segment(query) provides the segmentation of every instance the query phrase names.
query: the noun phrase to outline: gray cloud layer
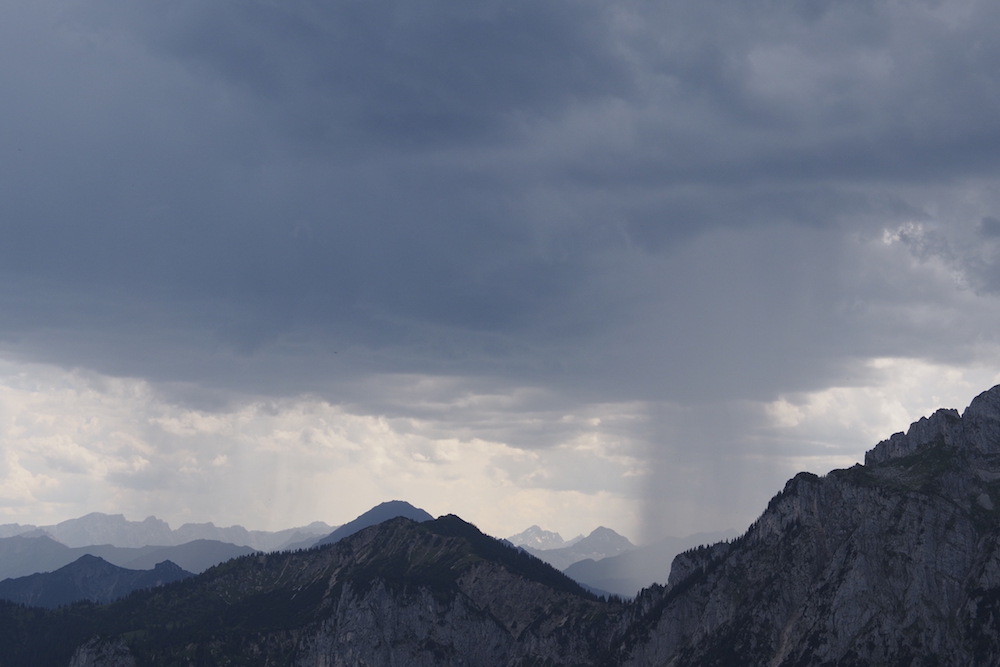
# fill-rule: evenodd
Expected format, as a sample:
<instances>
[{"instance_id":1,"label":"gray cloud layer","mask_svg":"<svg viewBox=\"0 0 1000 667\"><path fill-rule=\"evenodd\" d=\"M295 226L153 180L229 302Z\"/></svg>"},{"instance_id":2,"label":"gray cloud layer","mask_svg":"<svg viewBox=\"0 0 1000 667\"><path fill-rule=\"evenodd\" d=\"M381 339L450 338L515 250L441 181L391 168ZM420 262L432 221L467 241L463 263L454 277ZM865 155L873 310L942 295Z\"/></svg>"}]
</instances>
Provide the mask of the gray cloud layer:
<instances>
[{"instance_id":1,"label":"gray cloud layer","mask_svg":"<svg viewBox=\"0 0 1000 667\"><path fill-rule=\"evenodd\" d=\"M370 376L406 372L463 378L465 391L541 387L565 405L639 400L687 405L755 399L863 381L862 360L893 355L964 364L997 340L994 294L1000 289L1000 83L1000 7L988 2L745 2L539 1L414 3L397 0L156 2L42 0L0 5L0 85L5 99L0 139L0 336L9 354L172 384L180 401L223 405L232 391L290 396L309 391L368 410L418 414L425 409L371 390Z\"/></svg>"}]
</instances>

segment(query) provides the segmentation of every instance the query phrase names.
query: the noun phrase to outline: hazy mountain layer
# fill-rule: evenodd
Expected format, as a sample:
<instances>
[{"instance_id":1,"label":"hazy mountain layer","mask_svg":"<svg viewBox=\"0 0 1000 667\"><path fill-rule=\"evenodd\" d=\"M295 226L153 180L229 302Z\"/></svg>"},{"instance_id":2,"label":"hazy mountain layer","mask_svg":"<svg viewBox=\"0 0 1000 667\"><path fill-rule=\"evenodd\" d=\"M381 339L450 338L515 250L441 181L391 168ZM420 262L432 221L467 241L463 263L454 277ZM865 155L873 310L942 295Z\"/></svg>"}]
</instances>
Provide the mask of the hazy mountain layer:
<instances>
[{"instance_id":1,"label":"hazy mountain layer","mask_svg":"<svg viewBox=\"0 0 1000 667\"><path fill-rule=\"evenodd\" d=\"M53 572L0 581L0 599L32 606L52 608L83 600L95 602L109 602L123 597L137 590L152 588L184 579L194 575L167 560L148 570L135 570L118 567L96 556L84 555L75 561Z\"/></svg>"},{"instance_id":2,"label":"hazy mountain layer","mask_svg":"<svg viewBox=\"0 0 1000 667\"><path fill-rule=\"evenodd\" d=\"M530 547L535 550L542 550L557 549L571 546L585 538L582 534L566 542L559 533L544 530L536 525L532 526L518 534L505 538L510 542L516 546Z\"/></svg>"},{"instance_id":3,"label":"hazy mountain layer","mask_svg":"<svg viewBox=\"0 0 1000 667\"><path fill-rule=\"evenodd\" d=\"M657 583L666 583L669 577L671 564L675 556L695 547L737 537L738 533L734 530L720 532L700 533L683 538L669 537L650 545L598 560L588 558L574 563L562 571L567 575L591 588L627 597L633 597L642 589Z\"/></svg>"},{"instance_id":4,"label":"hazy mountain layer","mask_svg":"<svg viewBox=\"0 0 1000 667\"><path fill-rule=\"evenodd\" d=\"M137 548L151 545L162 546L175 546L201 539L214 540L265 551L283 549L290 543L328 534L334 528L322 522L315 522L307 526L287 529L277 532L249 530L241 526L217 527L213 523L185 524L174 530L164 521L151 516L141 521L127 521L123 515L109 515L96 512L57 524L39 527L30 525L6 524L0 527L0 538L36 533L42 531L69 547L104 545L128 548Z\"/></svg>"},{"instance_id":5,"label":"hazy mountain layer","mask_svg":"<svg viewBox=\"0 0 1000 667\"><path fill-rule=\"evenodd\" d=\"M594 530L586 537L569 546L558 549L541 550L525 546L524 549L556 568L562 570L579 561L587 559L597 560L618 555L636 548L628 539L612 530L602 526Z\"/></svg>"},{"instance_id":6,"label":"hazy mountain layer","mask_svg":"<svg viewBox=\"0 0 1000 667\"><path fill-rule=\"evenodd\" d=\"M209 540L195 540L186 544L166 547L152 546L129 548L104 545L70 548L45 535L30 537L20 535L7 538L0 538L0 579L19 577L42 572L50 572L68 564L87 554L99 557L117 566L140 570L153 568L155 564L167 560L174 562L187 571L198 573L226 560L255 552L250 547L240 546Z\"/></svg>"}]
</instances>

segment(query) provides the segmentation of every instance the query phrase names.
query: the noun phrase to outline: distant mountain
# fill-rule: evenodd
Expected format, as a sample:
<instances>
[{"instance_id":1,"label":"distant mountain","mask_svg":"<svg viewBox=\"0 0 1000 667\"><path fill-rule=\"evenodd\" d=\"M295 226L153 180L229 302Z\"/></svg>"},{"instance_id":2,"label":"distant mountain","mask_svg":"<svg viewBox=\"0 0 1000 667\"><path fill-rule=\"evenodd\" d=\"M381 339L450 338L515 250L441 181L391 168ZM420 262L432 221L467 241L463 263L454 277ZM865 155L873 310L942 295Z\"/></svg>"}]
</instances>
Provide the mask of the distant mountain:
<instances>
[{"instance_id":1,"label":"distant mountain","mask_svg":"<svg viewBox=\"0 0 1000 667\"><path fill-rule=\"evenodd\" d=\"M572 564L585 559L597 560L611 556L617 555L637 548L628 539L612 530L603 526L597 528L589 535L571 546L558 549L542 550L524 546L525 550L560 570L564 570Z\"/></svg>"},{"instance_id":2,"label":"distant mountain","mask_svg":"<svg viewBox=\"0 0 1000 667\"><path fill-rule=\"evenodd\" d=\"M311 546L318 546L335 543L363 529L397 517L404 517L417 522L421 522L433 520L433 516L421 509L413 506L405 501L395 500L384 502L364 513L352 521L345 524L320 540L314 542Z\"/></svg>"},{"instance_id":3,"label":"distant mountain","mask_svg":"<svg viewBox=\"0 0 1000 667\"><path fill-rule=\"evenodd\" d=\"M199 524L189 523L181 526L174 531L172 544L188 543L193 540L212 540L250 547L262 551L273 551L285 548L288 543L310 538L314 539L330 533L334 527L322 522L314 522L308 526L288 529L275 532L261 531L251 531L239 525L224 528L218 527L210 522Z\"/></svg>"},{"instance_id":4,"label":"distant mountain","mask_svg":"<svg viewBox=\"0 0 1000 667\"><path fill-rule=\"evenodd\" d=\"M152 570L134 570L118 567L96 556L84 555L75 561L50 573L35 574L24 577L0 581L0 598L31 606L52 608L83 600L105 603L121 598L137 590L151 588L194 576L169 561L159 562Z\"/></svg>"},{"instance_id":5,"label":"distant mountain","mask_svg":"<svg viewBox=\"0 0 1000 667\"><path fill-rule=\"evenodd\" d=\"M4 524L0 525L0 538L3 538L26 534L39 531L38 527L33 525L23 525L15 523L11 524Z\"/></svg>"},{"instance_id":6,"label":"distant mountain","mask_svg":"<svg viewBox=\"0 0 1000 667\"><path fill-rule=\"evenodd\" d=\"M140 522L126 520L122 514L111 515L96 512L77 518L68 520L54 525L41 527L63 544L73 547L108 544L121 547L139 547L149 545L167 545L174 544L172 531L166 522L151 516Z\"/></svg>"},{"instance_id":7,"label":"distant mountain","mask_svg":"<svg viewBox=\"0 0 1000 667\"><path fill-rule=\"evenodd\" d=\"M399 517L362 530L334 544L310 550L244 557L183 582L137 594L104 608L74 608L72 614L51 612L43 616L12 606L0 606L0 632L9 632L13 640L0 643L0 664L39 667L194 664L215 665L402 665L424 667L471 665L593 665L606 650L605 638L614 630L619 606L600 601L564 575L527 554L483 534L457 517L448 516L422 523Z\"/></svg>"},{"instance_id":8,"label":"distant mountain","mask_svg":"<svg viewBox=\"0 0 1000 667\"><path fill-rule=\"evenodd\" d=\"M152 545L159 546L176 546L200 539L221 541L264 551L283 549L290 542L328 535L334 527L322 522L313 522L307 526L292 528L274 532L268 531L248 530L242 526L218 527L211 523L188 523L173 531L166 522L151 516L141 521L128 521L122 514L110 515L97 512L56 524L41 527L6 524L0 527L0 538L18 535L32 534L43 531L67 546L74 547L97 545L109 545L126 548L135 548Z\"/></svg>"},{"instance_id":9,"label":"distant mountain","mask_svg":"<svg viewBox=\"0 0 1000 667\"><path fill-rule=\"evenodd\" d=\"M31 537L18 535L0 539L0 580L42 572L49 572L64 566L76 559L79 555L73 555L69 548L46 535Z\"/></svg>"},{"instance_id":10,"label":"distant mountain","mask_svg":"<svg viewBox=\"0 0 1000 667\"><path fill-rule=\"evenodd\" d=\"M186 570L197 573L219 563L254 552L252 548L207 540L196 540L186 544L167 547L151 546L132 548L98 545L70 548L46 535L31 537L20 535L0 539L0 579L19 577L42 572L51 572L72 562L85 555L97 556L117 566L135 569L151 569L156 563L166 560L173 561Z\"/></svg>"},{"instance_id":11,"label":"distant mountain","mask_svg":"<svg viewBox=\"0 0 1000 667\"><path fill-rule=\"evenodd\" d=\"M668 537L658 542L613 556L597 560L589 558L573 563L562 571L570 577L593 590L605 591L626 597L634 597L641 589L649 587L655 583L667 583L672 561L678 554L698 546L735 538L738 534L734 529L720 532L700 533L683 538Z\"/></svg>"},{"instance_id":12,"label":"distant mountain","mask_svg":"<svg viewBox=\"0 0 1000 667\"><path fill-rule=\"evenodd\" d=\"M536 525L532 526L518 534L505 538L511 543L516 546L529 547L536 550L548 550L569 547L584 539L584 535L580 535L566 542L559 533L544 530Z\"/></svg>"},{"instance_id":13,"label":"distant mountain","mask_svg":"<svg viewBox=\"0 0 1000 667\"><path fill-rule=\"evenodd\" d=\"M182 568L194 573L200 573L209 568L237 557L248 555L256 552L251 547L230 544L214 540L197 539L182 545L166 547L160 547L119 563L123 567L142 570L151 568L157 563L167 560L172 561Z\"/></svg>"}]
</instances>

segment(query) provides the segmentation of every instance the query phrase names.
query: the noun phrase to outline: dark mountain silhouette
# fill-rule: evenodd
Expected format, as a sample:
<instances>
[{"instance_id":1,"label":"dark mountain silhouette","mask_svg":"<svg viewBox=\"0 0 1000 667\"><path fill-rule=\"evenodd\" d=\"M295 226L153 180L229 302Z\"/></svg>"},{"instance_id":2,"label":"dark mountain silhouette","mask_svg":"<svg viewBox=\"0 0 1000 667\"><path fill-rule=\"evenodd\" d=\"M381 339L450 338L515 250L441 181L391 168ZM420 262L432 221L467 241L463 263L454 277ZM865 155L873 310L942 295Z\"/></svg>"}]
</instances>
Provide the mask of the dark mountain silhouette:
<instances>
[{"instance_id":1,"label":"dark mountain silhouette","mask_svg":"<svg viewBox=\"0 0 1000 667\"><path fill-rule=\"evenodd\" d=\"M94 602L110 602L138 590L159 586L194 576L169 561L159 562L152 570L131 570L116 566L96 556L84 555L72 563L49 573L35 574L19 578L0 581L0 599L32 606L52 608L83 600Z\"/></svg>"},{"instance_id":2,"label":"dark mountain silhouette","mask_svg":"<svg viewBox=\"0 0 1000 667\"><path fill-rule=\"evenodd\" d=\"M397 517L404 517L418 522L431 521L434 517L425 511L415 507L404 501L395 500L382 503L349 522L341 526L325 537L314 542L312 546L318 546L326 544L332 544L363 529Z\"/></svg>"},{"instance_id":3,"label":"dark mountain silhouette","mask_svg":"<svg viewBox=\"0 0 1000 667\"><path fill-rule=\"evenodd\" d=\"M185 581L136 594L106 607L73 607L44 615L17 607L0 605L0 634L9 633L0 646L0 665L68 665L115 665L220 664L390 664L424 666L447 664L591 664L593 657L605 651L604 638L611 636L617 606L599 600L554 568L481 532L457 517L449 516L419 524L401 516L358 532L334 544L302 551L252 555L233 560Z\"/></svg>"}]
</instances>

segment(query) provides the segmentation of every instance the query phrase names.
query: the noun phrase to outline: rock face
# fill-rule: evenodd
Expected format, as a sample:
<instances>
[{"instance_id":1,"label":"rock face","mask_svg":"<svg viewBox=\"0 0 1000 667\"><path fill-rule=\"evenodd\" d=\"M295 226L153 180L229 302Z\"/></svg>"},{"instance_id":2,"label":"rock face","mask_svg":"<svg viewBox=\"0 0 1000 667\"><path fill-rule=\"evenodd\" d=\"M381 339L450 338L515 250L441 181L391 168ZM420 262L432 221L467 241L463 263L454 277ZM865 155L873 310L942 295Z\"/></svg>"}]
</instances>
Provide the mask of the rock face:
<instances>
[{"instance_id":1,"label":"rock face","mask_svg":"<svg viewBox=\"0 0 1000 667\"><path fill-rule=\"evenodd\" d=\"M1000 385L977 397L961 417L954 410L940 410L876 446L866 457L866 465L832 472L822 478L804 472L789 481L747 533L737 540L680 554L675 560L667 586L644 591L637 601L636 616L618 647L617 661L630 665L993 665L1000 664L1000 493Z\"/></svg>"},{"instance_id":2,"label":"rock face","mask_svg":"<svg viewBox=\"0 0 1000 667\"><path fill-rule=\"evenodd\" d=\"M136 660L129 650L127 644L121 639L106 641L94 638L79 648L69 663L69 667L136 667Z\"/></svg>"}]
</instances>

